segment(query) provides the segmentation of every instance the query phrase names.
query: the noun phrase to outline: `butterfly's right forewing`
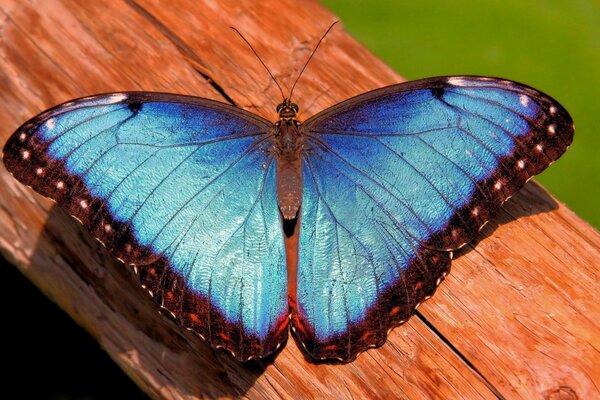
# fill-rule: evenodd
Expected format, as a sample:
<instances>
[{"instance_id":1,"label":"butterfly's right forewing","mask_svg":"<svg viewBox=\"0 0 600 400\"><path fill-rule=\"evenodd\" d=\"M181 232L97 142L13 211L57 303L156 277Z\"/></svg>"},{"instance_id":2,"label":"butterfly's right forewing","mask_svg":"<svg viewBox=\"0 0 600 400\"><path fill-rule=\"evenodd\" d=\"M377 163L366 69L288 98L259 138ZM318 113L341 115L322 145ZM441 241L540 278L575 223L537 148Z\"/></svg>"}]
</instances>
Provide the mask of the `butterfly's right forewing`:
<instances>
[{"instance_id":1,"label":"butterfly's right forewing","mask_svg":"<svg viewBox=\"0 0 600 400\"><path fill-rule=\"evenodd\" d=\"M287 338L287 283L283 239L275 192L275 163L270 152L272 125L259 117L224 104L192 97L151 93L117 93L81 99L59 106L36 117L22 126L9 140L4 149L4 162L8 170L19 180L52 199L77 218L122 261L135 264L143 285L153 293L156 300L175 315L185 326L199 333L213 345L226 348L242 360L272 353Z\"/></svg>"}]
</instances>

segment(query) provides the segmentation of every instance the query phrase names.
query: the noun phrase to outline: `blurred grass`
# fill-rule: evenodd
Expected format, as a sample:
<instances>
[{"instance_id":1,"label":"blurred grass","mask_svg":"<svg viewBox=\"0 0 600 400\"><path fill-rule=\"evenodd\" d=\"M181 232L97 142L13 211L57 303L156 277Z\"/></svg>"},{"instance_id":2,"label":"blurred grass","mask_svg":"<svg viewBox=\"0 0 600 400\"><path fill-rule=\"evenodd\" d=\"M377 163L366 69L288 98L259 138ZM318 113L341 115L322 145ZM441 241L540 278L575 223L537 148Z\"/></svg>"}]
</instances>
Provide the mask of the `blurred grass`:
<instances>
[{"instance_id":1,"label":"blurred grass","mask_svg":"<svg viewBox=\"0 0 600 400\"><path fill-rule=\"evenodd\" d=\"M393 0L322 0L324 4L339 16L345 28L383 60L408 80L439 75L468 74L499 76L522 82L548 93L567 108L575 121L576 131L574 144L560 160L537 178L553 194L596 228L600 227L600 2L595 0L423 0L419 1Z\"/></svg>"}]
</instances>

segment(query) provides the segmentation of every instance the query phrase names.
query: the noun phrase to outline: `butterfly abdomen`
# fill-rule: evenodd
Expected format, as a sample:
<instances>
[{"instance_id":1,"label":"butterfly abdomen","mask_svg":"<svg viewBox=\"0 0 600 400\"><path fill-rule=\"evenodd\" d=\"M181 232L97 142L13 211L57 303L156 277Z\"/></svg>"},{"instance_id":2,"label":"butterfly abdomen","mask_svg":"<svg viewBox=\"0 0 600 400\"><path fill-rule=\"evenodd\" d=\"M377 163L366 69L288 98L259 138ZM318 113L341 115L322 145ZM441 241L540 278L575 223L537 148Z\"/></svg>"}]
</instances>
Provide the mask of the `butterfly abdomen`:
<instances>
[{"instance_id":1,"label":"butterfly abdomen","mask_svg":"<svg viewBox=\"0 0 600 400\"><path fill-rule=\"evenodd\" d=\"M279 208L285 220L290 220L296 218L299 209L301 205L302 195L302 175L300 157L294 160L278 159L277 162L277 197Z\"/></svg>"}]
</instances>

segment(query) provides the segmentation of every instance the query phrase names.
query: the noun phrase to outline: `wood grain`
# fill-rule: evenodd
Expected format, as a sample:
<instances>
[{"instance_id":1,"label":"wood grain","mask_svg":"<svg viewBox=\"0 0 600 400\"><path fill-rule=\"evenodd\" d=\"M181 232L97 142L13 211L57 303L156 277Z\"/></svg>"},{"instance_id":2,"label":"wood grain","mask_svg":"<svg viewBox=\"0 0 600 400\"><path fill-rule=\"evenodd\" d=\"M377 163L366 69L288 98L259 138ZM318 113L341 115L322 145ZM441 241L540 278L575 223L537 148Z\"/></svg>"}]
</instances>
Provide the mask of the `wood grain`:
<instances>
[{"instance_id":1,"label":"wood grain","mask_svg":"<svg viewBox=\"0 0 600 400\"><path fill-rule=\"evenodd\" d=\"M156 399L232 397L267 398L329 397L350 398L591 398L599 396L600 358L600 307L594 298L599 289L600 235L535 183L530 182L455 260L452 272L432 299L426 302L408 323L394 330L385 346L366 352L350 365L308 363L292 339L278 355L265 360L240 365L224 352L210 350L202 340L178 328L175 322L165 316L137 284L128 268L117 262L70 217L16 181L2 168L0 172L0 250L31 280L90 333L137 384ZM335 18L316 2L268 1L137 1L1 0L0 9L0 134L4 140L27 118L59 102L92 93L127 90L153 90L189 94L226 101L273 119L280 94L249 50L228 27L234 25L247 36L285 88L289 87L319 36ZM402 81L400 77L338 27L330 34L294 92L304 118L329 105L367 90Z\"/></svg>"}]
</instances>

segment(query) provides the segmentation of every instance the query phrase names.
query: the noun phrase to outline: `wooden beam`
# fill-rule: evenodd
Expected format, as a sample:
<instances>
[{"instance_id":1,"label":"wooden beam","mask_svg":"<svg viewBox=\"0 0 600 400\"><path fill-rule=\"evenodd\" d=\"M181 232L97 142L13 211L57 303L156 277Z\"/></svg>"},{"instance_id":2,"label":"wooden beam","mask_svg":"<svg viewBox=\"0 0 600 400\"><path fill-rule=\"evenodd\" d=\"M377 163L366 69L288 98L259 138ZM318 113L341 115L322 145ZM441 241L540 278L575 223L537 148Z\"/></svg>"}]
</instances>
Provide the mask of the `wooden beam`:
<instances>
[{"instance_id":1,"label":"wooden beam","mask_svg":"<svg viewBox=\"0 0 600 400\"><path fill-rule=\"evenodd\" d=\"M278 355L266 360L240 364L223 351L215 351L165 316L137 284L131 271L115 260L70 217L16 181L2 168L0 172L0 251L92 335L135 382L155 399L170 399L212 397L296 397L515 398L590 398L598 395L600 371L598 305L593 296L599 291L600 235L532 181L514 197L476 239L477 246L465 249L454 263L452 272L437 292L408 323L393 330L385 346L363 353L355 362L344 365L308 363L292 339ZM25 120L48 107L71 98L101 92L129 90L169 91L229 101L274 120L279 93L245 44L228 28L233 25L243 32L285 87L290 86L315 42L335 17L316 2L268 1L223 1L219 2L131 0L127 1L5 0L0 5L0 85L0 127L3 141ZM400 81L400 77L338 27L327 39L300 82L295 93L304 118L347 97Z\"/></svg>"}]
</instances>

